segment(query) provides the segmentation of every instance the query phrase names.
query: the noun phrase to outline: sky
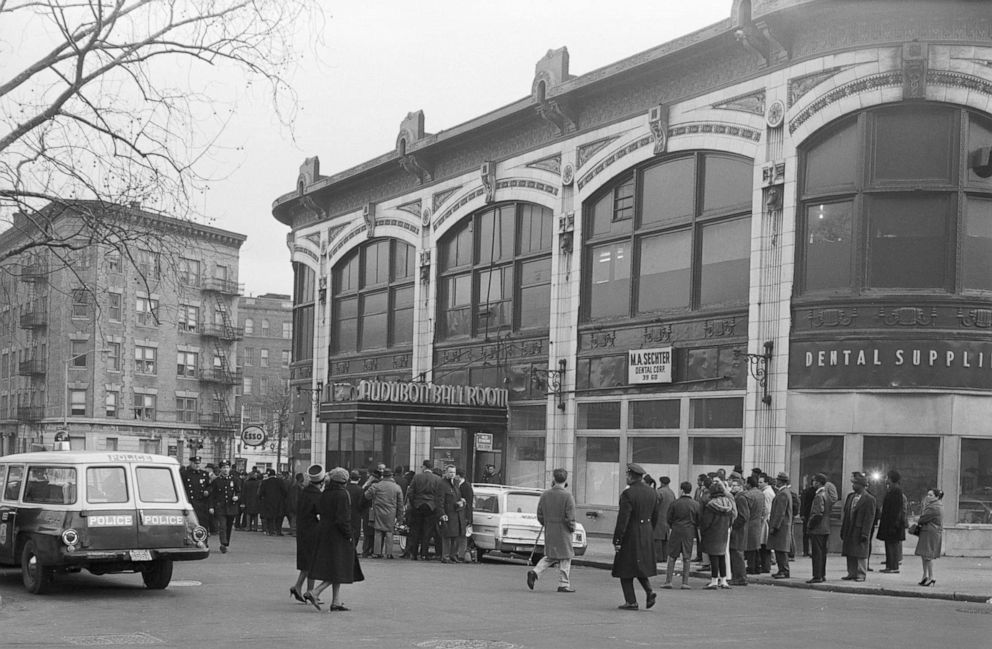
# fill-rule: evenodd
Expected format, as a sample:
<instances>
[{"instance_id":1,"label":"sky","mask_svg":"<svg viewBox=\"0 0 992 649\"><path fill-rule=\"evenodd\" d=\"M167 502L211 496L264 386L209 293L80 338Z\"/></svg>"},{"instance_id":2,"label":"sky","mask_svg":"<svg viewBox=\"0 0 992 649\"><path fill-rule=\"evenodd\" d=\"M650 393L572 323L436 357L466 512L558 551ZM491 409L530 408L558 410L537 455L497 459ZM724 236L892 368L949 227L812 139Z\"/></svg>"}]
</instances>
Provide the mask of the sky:
<instances>
[{"instance_id":1,"label":"sky","mask_svg":"<svg viewBox=\"0 0 992 649\"><path fill-rule=\"evenodd\" d=\"M274 199L294 189L300 165L306 157L319 156L321 175L331 175L393 150L401 121L409 111L424 110L426 132L444 131L529 95L535 65L551 48L568 47L571 74L579 76L730 17L732 0L645 0L641 1L559 0L480 2L469 0L429 0L425 2L390 0L324 0L325 21L320 42L299 44L305 56L291 80L298 97L298 112L291 130L281 126L264 96L242 100L213 157L220 179L210 184L201 208L215 226L242 233L249 237L241 250L240 279L246 294L291 293L292 277L289 252L285 244L289 228L276 221L270 212Z\"/></svg>"}]
</instances>

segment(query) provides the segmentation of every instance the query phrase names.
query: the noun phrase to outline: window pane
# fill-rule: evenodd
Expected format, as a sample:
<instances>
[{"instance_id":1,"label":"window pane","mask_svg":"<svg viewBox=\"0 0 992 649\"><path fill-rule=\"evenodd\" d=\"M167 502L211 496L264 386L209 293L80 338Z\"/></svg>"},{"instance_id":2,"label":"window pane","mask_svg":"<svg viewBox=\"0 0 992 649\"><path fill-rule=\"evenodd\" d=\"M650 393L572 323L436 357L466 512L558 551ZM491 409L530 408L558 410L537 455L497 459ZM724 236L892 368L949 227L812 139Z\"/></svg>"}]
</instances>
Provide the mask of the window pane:
<instances>
[{"instance_id":1,"label":"window pane","mask_svg":"<svg viewBox=\"0 0 992 649\"><path fill-rule=\"evenodd\" d=\"M69 467L47 466L31 466L28 470L28 478L22 500L26 503L55 504L73 504L76 500L76 469Z\"/></svg>"},{"instance_id":2,"label":"window pane","mask_svg":"<svg viewBox=\"0 0 992 649\"><path fill-rule=\"evenodd\" d=\"M858 128L856 119L840 130L830 134L828 138L816 145L807 152L805 160L805 193L813 193L854 187L857 168L856 160L860 157L857 135Z\"/></svg>"},{"instance_id":3,"label":"window pane","mask_svg":"<svg viewBox=\"0 0 992 649\"><path fill-rule=\"evenodd\" d=\"M367 349L385 347L387 338L387 319L388 305L387 292L383 291L362 296L363 310L361 322L361 331L362 349Z\"/></svg>"},{"instance_id":4,"label":"window pane","mask_svg":"<svg viewBox=\"0 0 992 649\"><path fill-rule=\"evenodd\" d=\"M393 261L393 280L400 280L412 277L414 273L415 261L415 248L411 245L396 241L394 244L395 254Z\"/></svg>"},{"instance_id":5,"label":"window pane","mask_svg":"<svg viewBox=\"0 0 992 649\"><path fill-rule=\"evenodd\" d=\"M992 120L977 115L971 114L970 118L967 153L968 181L969 185L988 188L992 188L992 177L980 177L972 167L972 155L981 148L992 146Z\"/></svg>"},{"instance_id":6,"label":"window pane","mask_svg":"<svg viewBox=\"0 0 992 649\"><path fill-rule=\"evenodd\" d=\"M636 401L630 402L629 416L630 418L629 427L633 429L678 429L680 425L680 402L676 399L664 400Z\"/></svg>"},{"instance_id":7,"label":"window pane","mask_svg":"<svg viewBox=\"0 0 992 649\"><path fill-rule=\"evenodd\" d=\"M97 467L86 469L86 481L87 503L122 503L128 501L127 486L125 472L122 467Z\"/></svg>"},{"instance_id":8,"label":"window pane","mask_svg":"<svg viewBox=\"0 0 992 649\"><path fill-rule=\"evenodd\" d=\"M593 207L593 212L587 223L588 231L587 238L603 235L630 232L632 222L633 200L633 180L631 179L605 193Z\"/></svg>"},{"instance_id":9,"label":"window pane","mask_svg":"<svg viewBox=\"0 0 992 649\"><path fill-rule=\"evenodd\" d=\"M702 229L702 254L700 278L700 305L709 305L733 302L747 302L748 297L749 279L750 227L751 221L747 218L706 225Z\"/></svg>"},{"instance_id":10,"label":"window pane","mask_svg":"<svg viewBox=\"0 0 992 649\"><path fill-rule=\"evenodd\" d=\"M673 308L685 308L690 305L692 240L690 230L643 238L639 243L638 312L647 312Z\"/></svg>"},{"instance_id":11,"label":"window pane","mask_svg":"<svg viewBox=\"0 0 992 649\"><path fill-rule=\"evenodd\" d=\"M968 198L965 220L964 234L963 287L971 289L992 290L992 200Z\"/></svg>"},{"instance_id":12,"label":"window pane","mask_svg":"<svg viewBox=\"0 0 992 649\"><path fill-rule=\"evenodd\" d=\"M736 207L750 212L754 168L752 162L722 156L708 155L705 159L705 170L703 211L710 212Z\"/></svg>"},{"instance_id":13,"label":"window pane","mask_svg":"<svg viewBox=\"0 0 992 649\"><path fill-rule=\"evenodd\" d=\"M873 196L870 200L869 278L871 287L902 288L937 288L945 286L949 229L948 224L951 217L951 201L949 196L915 195Z\"/></svg>"},{"instance_id":14,"label":"window pane","mask_svg":"<svg viewBox=\"0 0 992 649\"><path fill-rule=\"evenodd\" d=\"M578 359L576 372L577 389L616 387L625 385L627 380L626 354L588 359Z\"/></svg>"},{"instance_id":15,"label":"window pane","mask_svg":"<svg viewBox=\"0 0 992 649\"><path fill-rule=\"evenodd\" d=\"M718 428L743 428L743 413L744 409L743 398L714 398L690 399L690 418L689 427L698 429L705 428L711 429Z\"/></svg>"},{"instance_id":16,"label":"window pane","mask_svg":"<svg viewBox=\"0 0 992 649\"><path fill-rule=\"evenodd\" d=\"M947 109L914 107L914 108L882 111L874 114L874 153L873 182L906 181L913 180L951 182L956 139L955 112Z\"/></svg>"},{"instance_id":17,"label":"window pane","mask_svg":"<svg viewBox=\"0 0 992 649\"><path fill-rule=\"evenodd\" d=\"M577 429L620 429L620 402L590 402L578 404L577 421Z\"/></svg>"},{"instance_id":18,"label":"window pane","mask_svg":"<svg viewBox=\"0 0 992 649\"><path fill-rule=\"evenodd\" d=\"M679 454L679 439L675 437L654 437L650 438L629 438L630 461L640 464L647 474L654 477L667 476L672 479L674 484L678 486Z\"/></svg>"},{"instance_id":19,"label":"window pane","mask_svg":"<svg viewBox=\"0 0 992 649\"><path fill-rule=\"evenodd\" d=\"M178 494L171 471L167 468L139 467L135 469L139 499L147 503L178 503Z\"/></svg>"},{"instance_id":20,"label":"window pane","mask_svg":"<svg viewBox=\"0 0 992 649\"><path fill-rule=\"evenodd\" d=\"M358 298L350 298L338 301L336 310L338 314L337 323L337 337L335 349L339 351L353 351L357 350L357 324Z\"/></svg>"},{"instance_id":21,"label":"window pane","mask_svg":"<svg viewBox=\"0 0 992 649\"><path fill-rule=\"evenodd\" d=\"M382 284L388 281L389 260L389 241L381 241L365 247L364 252L364 266L363 271L362 286L373 286Z\"/></svg>"},{"instance_id":22,"label":"window pane","mask_svg":"<svg viewBox=\"0 0 992 649\"><path fill-rule=\"evenodd\" d=\"M839 488L845 488L847 483L843 469L843 462L844 440L843 436L821 436L805 435L792 437L794 444L798 441L799 455L799 461L798 474L804 478L813 476L817 473L824 473L833 484Z\"/></svg>"},{"instance_id":23,"label":"window pane","mask_svg":"<svg viewBox=\"0 0 992 649\"><path fill-rule=\"evenodd\" d=\"M714 471L720 468L728 469L742 463L742 438L702 437L693 437L690 442L692 456L690 463L690 471L692 475Z\"/></svg>"},{"instance_id":24,"label":"window pane","mask_svg":"<svg viewBox=\"0 0 992 649\"><path fill-rule=\"evenodd\" d=\"M546 208L539 206L526 204L521 206L521 214L519 240L519 248L520 254L527 254L542 251L550 251L553 239L553 226L554 222L553 213Z\"/></svg>"},{"instance_id":25,"label":"window pane","mask_svg":"<svg viewBox=\"0 0 992 649\"><path fill-rule=\"evenodd\" d=\"M472 263L472 250L472 219L466 219L464 223L456 227L455 231L448 234L440 245L440 267L442 271Z\"/></svg>"},{"instance_id":26,"label":"window pane","mask_svg":"<svg viewBox=\"0 0 992 649\"><path fill-rule=\"evenodd\" d=\"M616 505L619 498L620 473L619 454L619 437L579 437L576 441L576 496L578 503L589 504Z\"/></svg>"},{"instance_id":27,"label":"window pane","mask_svg":"<svg viewBox=\"0 0 992 649\"><path fill-rule=\"evenodd\" d=\"M695 202L694 157L687 157L656 165L644 170L642 177L642 204L641 225L685 222L693 215Z\"/></svg>"},{"instance_id":28,"label":"window pane","mask_svg":"<svg viewBox=\"0 0 992 649\"><path fill-rule=\"evenodd\" d=\"M805 285L808 291L834 289L849 290L851 282L851 256L853 248L852 213L853 202L847 201L841 203L808 205L806 211Z\"/></svg>"},{"instance_id":29,"label":"window pane","mask_svg":"<svg viewBox=\"0 0 992 649\"><path fill-rule=\"evenodd\" d=\"M445 333L447 337L465 335L469 335L471 324L471 274L466 274L448 278L443 280L444 295L442 303L443 309L442 314Z\"/></svg>"},{"instance_id":30,"label":"window pane","mask_svg":"<svg viewBox=\"0 0 992 649\"><path fill-rule=\"evenodd\" d=\"M478 305L477 314L478 318L477 327L479 331L491 331L500 326L509 325L512 314L512 306L510 300L510 292L512 284L512 268L508 266L488 271L479 271L478 276Z\"/></svg>"},{"instance_id":31,"label":"window pane","mask_svg":"<svg viewBox=\"0 0 992 649\"><path fill-rule=\"evenodd\" d=\"M507 484L532 487L544 487L545 453L546 442L544 437L509 437L507 441L508 447L508 454L507 469L508 477Z\"/></svg>"},{"instance_id":32,"label":"window pane","mask_svg":"<svg viewBox=\"0 0 992 649\"><path fill-rule=\"evenodd\" d=\"M391 312L392 323L391 328L392 344L410 343L413 337L414 315L413 301L414 297L414 289L411 285L393 290L393 308Z\"/></svg>"},{"instance_id":33,"label":"window pane","mask_svg":"<svg viewBox=\"0 0 992 649\"><path fill-rule=\"evenodd\" d=\"M551 263L551 257L545 257L540 259L520 264L520 328L548 328L550 319Z\"/></svg>"},{"instance_id":34,"label":"window pane","mask_svg":"<svg viewBox=\"0 0 992 649\"><path fill-rule=\"evenodd\" d=\"M629 315L630 253L630 243L625 241L595 247L591 249L590 259L592 267L591 272L589 315L592 319L614 316Z\"/></svg>"},{"instance_id":35,"label":"window pane","mask_svg":"<svg viewBox=\"0 0 992 649\"><path fill-rule=\"evenodd\" d=\"M921 503L928 490L939 486L937 482L940 441L938 437L865 436L864 440L863 453L864 469L870 480L878 480L873 490L877 499L884 495L884 477L889 470L894 469L900 471L902 490L909 502L909 513L913 516L919 516L921 512Z\"/></svg>"},{"instance_id":36,"label":"window pane","mask_svg":"<svg viewBox=\"0 0 992 649\"><path fill-rule=\"evenodd\" d=\"M992 524L992 439L963 439L961 443L960 496L958 511L958 523Z\"/></svg>"},{"instance_id":37,"label":"window pane","mask_svg":"<svg viewBox=\"0 0 992 649\"><path fill-rule=\"evenodd\" d=\"M533 405L531 406L513 406L510 410L510 426L513 431L527 431L538 430L542 431L546 430L546 405Z\"/></svg>"},{"instance_id":38,"label":"window pane","mask_svg":"<svg viewBox=\"0 0 992 649\"><path fill-rule=\"evenodd\" d=\"M487 263L511 258L513 254L515 206L506 206L482 213L478 217L478 253L475 259L480 263Z\"/></svg>"}]
</instances>

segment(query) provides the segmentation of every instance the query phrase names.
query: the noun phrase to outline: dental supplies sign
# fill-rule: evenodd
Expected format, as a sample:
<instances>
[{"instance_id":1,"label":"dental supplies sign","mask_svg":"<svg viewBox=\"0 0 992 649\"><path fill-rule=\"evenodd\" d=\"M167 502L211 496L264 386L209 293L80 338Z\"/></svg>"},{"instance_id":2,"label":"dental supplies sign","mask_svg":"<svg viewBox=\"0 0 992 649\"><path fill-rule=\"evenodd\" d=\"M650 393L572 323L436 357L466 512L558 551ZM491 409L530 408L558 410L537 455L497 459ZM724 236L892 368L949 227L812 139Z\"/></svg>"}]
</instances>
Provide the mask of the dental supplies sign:
<instances>
[{"instance_id":1,"label":"dental supplies sign","mask_svg":"<svg viewBox=\"0 0 992 649\"><path fill-rule=\"evenodd\" d=\"M628 384L667 383L671 383L672 347L661 348L628 350Z\"/></svg>"}]
</instances>

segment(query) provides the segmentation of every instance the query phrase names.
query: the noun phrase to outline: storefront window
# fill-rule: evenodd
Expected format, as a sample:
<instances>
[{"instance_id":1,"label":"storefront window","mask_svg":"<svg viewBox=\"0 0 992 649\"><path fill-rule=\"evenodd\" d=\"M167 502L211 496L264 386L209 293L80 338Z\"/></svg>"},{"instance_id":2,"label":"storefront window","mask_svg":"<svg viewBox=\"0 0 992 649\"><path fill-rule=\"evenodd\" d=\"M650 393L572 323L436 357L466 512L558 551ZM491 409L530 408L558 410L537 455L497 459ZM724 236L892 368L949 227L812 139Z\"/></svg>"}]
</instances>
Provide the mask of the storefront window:
<instances>
[{"instance_id":1,"label":"storefront window","mask_svg":"<svg viewBox=\"0 0 992 649\"><path fill-rule=\"evenodd\" d=\"M798 465L792 464L792 474L799 480L794 479L794 486L802 484L808 484L814 474L823 473L838 489L840 494L846 492L849 484L845 477L843 466L844 440L843 436L797 435L793 438L793 459L798 461Z\"/></svg>"},{"instance_id":2,"label":"storefront window","mask_svg":"<svg viewBox=\"0 0 992 649\"><path fill-rule=\"evenodd\" d=\"M408 467L410 454L410 428L406 426L395 426L376 424L332 424L327 424L325 464L330 468L340 466L349 469L365 470L381 462L392 468L396 466Z\"/></svg>"},{"instance_id":3,"label":"storefront window","mask_svg":"<svg viewBox=\"0 0 992 649\"><path fill-rule=\"evenodd\" d=\"M937 483L940 446L940 438L934 437L865 436L864 440L863 455L864 472L869 476L871 492L878 498L884 495L884 484L886 473L895 468L901 475L901 483L903 491L909 502L909 512L911 516L920 516L922 499L930 488L945 488Z\"/></svg>"},{"instance_id":4,"label":"storefront window","mask_svg":"<svg viewBox=\"0 0 992 649\"><path fill-rule=\"evenodd\" d=\"M689 427L697 429L736 428L743 428L743 398L734 397L732 398L714 398L690 399L690 418Z\"/></svg>"},{"instance_id":5,"label":"storefront window","mask_svg":"<svg viewBox=\"0 0 992 649\"><path fill-rule=\"evenodd\" d=\"M629 403L629 427L633 429L678 429L680 425L680 401L676 399L663 400L633 401Z\"/></svg>"},{"instance_id":6,"label":"storefront window","mask_svg":"<svg viewBox=\"0 0 992 649\"><path fill-rule=\"evenodd\" d=\"M619 437L578 437L576 441L576 499L578 503L598 505L615 506L618 504L621 476L619 457Z\"/></svg>"},{"instance_id":7,"label":"storefront window","mask_svg":"<svg viewBox=\"0 0 992 649\"><path fill-rule=\"evenodd\" d=\"M690 476L694 476L704 473L714 472L721 468L728 472L736 465L741 465L743 446L741 437L692 437L690 441L691 456L690 461Z\"/></svg>"},{"instance_id":8,"label":"storefront window","mask_svg":"<svg viewBox=\"0 0 992 649\"><path fill-rule=\"evenodd\" d=\"M628 447L631 462L635 462L641 465L647 473L656 479L662 476L668 476L671 480L673 485L678 485L680 481L679 472L679 437L633 437L628 439Z\"/></svg>"},{"instance_id":9,"label":"storefront window","mask_svg":"<svg viewBox=\"0 0 992 649\"><path fill-rule=\"evenodd\" d=\"M620 412L621 406L620 402L589 402L577 404L577 421L576 428L581 429L606 429L615 430L620 428Z\"/></svg>"},{"instance_id":10,"label":"storefront window","mask_svg":"<svg viewBox=\"0 0 992 649\"><path fill-rule=\"evenodd\" d=\"M992 524L992 439L961 439L960 489L960 498L958 506L958 523Z\"/></svg>"},{"instance_id":11,"label":"storefront window","mask_svg":"<svg viewBox=\"0 0 992 649\"><path fill-rule=\"evenodd\" d=\"M545 452L546 440L544 436L527 437L509 436L508 441L508 463L507 467L508 483L517 486L521 486L542 488L546 487L545 480Z\"/></svg>"}]
</instances>

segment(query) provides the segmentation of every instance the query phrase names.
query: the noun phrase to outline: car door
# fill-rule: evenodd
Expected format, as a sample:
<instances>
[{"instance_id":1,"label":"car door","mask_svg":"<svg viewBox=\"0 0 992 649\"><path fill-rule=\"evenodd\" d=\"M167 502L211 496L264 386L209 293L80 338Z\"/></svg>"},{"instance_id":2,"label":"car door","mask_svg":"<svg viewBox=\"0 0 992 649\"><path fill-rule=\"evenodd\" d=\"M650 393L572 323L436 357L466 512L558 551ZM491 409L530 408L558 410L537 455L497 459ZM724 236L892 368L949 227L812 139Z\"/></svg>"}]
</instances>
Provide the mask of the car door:
<instances>
[{"instance_id":1,"label":"car door","mask_svg":"<svg viewBox=\"0 0 992 649\"><path fill-rule=\"evenodd\" d=\"M178 474L168 465L139 465L133 466L136 489L136 502L138 510L137 543L139 548L151 549L184 547L186 532L187 514L192 511L182 496L182 487L178 482Z\"/></svg>"},{"instance_id":2,"label":"car door","mask_svg":"<svg viewBox=\"0 0 992 649\"><path fill-rule=\"evenodd\" d=\"M126 465L122 464L87 466L85 470L85 498L84 509L87 533L84 542L89 550L108 550L133 549L138 547L137 526L137 515Z\"/></svg>"},{"instance_id":3,"label":"car door","mask_svg":"<svg viewBox=\"0 0 992 649\"><path fill-rule=\"evenodd\" d=\"M15 550L15 522L17 517L16 494L13 500L6 498L6 483L8 475L8 465L0 465L0 563L12 564L18 559L14 556Z\"/></svg>"}]
</instances>

